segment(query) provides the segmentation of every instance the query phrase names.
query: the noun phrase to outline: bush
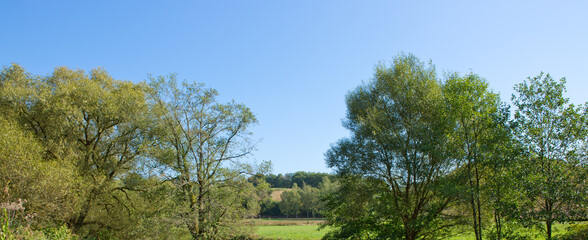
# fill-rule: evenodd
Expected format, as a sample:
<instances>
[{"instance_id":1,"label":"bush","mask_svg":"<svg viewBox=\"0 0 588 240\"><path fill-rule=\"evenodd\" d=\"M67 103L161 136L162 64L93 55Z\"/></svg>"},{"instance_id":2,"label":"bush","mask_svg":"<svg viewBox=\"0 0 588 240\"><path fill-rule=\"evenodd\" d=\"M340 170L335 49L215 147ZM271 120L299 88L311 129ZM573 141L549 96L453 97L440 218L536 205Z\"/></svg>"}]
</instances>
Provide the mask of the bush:
<instances>
[{"instance_id":1,"label":"bush","mask_svg":"<svg viewBox=\"0 0 588 240\"><path fill-rule=\"evenodd\" d=\"M8 228L6 233L3 229L3 231L0 235L0 240L17 239L24 239L47 240L74 240L79 239L64 225L58 228L48 228L42 231L38 230L34 230L28 227L20 226L15 229L13 228Z\"/></svg>"},{"instance_id":2,"label":"bush","mask_svg":"<svg viewBox=\"0 0 588 240\"><path fill-rule=\"evenodd\" d=\"M554 237L554 240L581 240L588 239L588 225L584 225L574 224L569 227L568 228L568 232L562 235L557 235L559 236Z\"/></svg>"},{"instance_id":3,"label":"bush","mask_svg":"<svg viewBox=\"0 0 588 240\"><path fill-rule=\"evenodd\" d=\"M263 199L260 204L261 208L259 216L263 217L278 217L283 216L279 208L279 202L275 201L271 199Z\"/></svg>"},{"instance_id":4,"label":"bush","mask_svg":"<svg viewBox=\"0 0 588 240\"><path fill-rule=\"evenodd\" d=\"M43 231L37 230L30 228L30 222L26 221L22 221L26 224L17 224L18 222L15 216L15 210L24 210L21 204L5 204L0 205L2 210L0 214L0 240L25 239L48 240L74 240L78 238L64 225L58 228L53 227L44 229ZM7 210L11 208L11 212Z\"/></svg>"},{"instance_id":5,"label":"bush","mask_svg":"<svg viewBox=\"0 0 588 240\"><path fill-rule=\"evenodd\" d=\"M70 229L69 229L64 225L60 226L62 227L56 228L48 228L44 230L44 234L47 240L72 240L77 239L77 237L71 233Z\"/></svg>"}]
</instances>

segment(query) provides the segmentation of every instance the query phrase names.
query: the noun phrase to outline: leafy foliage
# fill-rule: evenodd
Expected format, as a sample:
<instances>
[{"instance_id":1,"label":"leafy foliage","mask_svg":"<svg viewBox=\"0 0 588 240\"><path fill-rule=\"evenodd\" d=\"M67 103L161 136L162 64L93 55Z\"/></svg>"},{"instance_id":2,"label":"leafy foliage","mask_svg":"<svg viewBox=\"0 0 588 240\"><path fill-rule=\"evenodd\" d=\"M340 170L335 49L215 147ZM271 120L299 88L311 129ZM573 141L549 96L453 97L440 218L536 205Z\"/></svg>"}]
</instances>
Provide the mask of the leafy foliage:
<instances>
[{"instance_id":1,"label":"leafy foliage","mask_svg":"<svg viewBox=\"0 0 588 240\"><path fill-rule=\"evenodd\" d=\"M576 224L578 225L573 225L569 227L568 231L564 234L554 237L554 239L559 240L571 240L584 239L588 239L588 225L582 225Z\"/></svg>"},{"instance_id":2,"label":"leafy foliage","mask_svg":"<svg viewBox=\"0 0 588 240\"><path fill-rule=\"evenodd\" d=\"M469 208L473 230L477 239L482 239L483 230L485 219L483 212L485 206L483 194L495 195L494 202L496 206L501 200L500 191L494 191L499 185L492 186L490 181L486 181L492 173L500 174L505 167L497 162L502 161L500 152L505 150L498 147L509 141L508 128L502 114L506 113L500 109L500 100L497 94L492 93L488 88L488 83L478 75L470 74L462 77L455 73L450 75L443 85L443 92L448 111L448 117L452 118L454 125L453 129L450 133L450 150L457 161L457 171L460 175L461 185L461 191L458 196ZM496 228L499 236L501 222L500 211L495 207L494 215Z\"/></svg>"},{"instance_id":3,"label":"leafy foliage","mask_svg":"<svg viewBox=\"0 0 588 240\"><path fill-rule=\"evenodd\" d=\"M515 86L518 95L513 97L515 112L514 120L510 121L509 107L501 103L497 94L492 93L484 79L473 73L463 76L456 73L447 73L445 83L438 81L432 64L427 66L411 55L399 55L390 68L380 64L376 69L373 80L357 88L347 95L348 114L344 126L351 131L352 137L341 140L326 153L327 162L342 179L352 177L365 181L375 181L382 185L379 192L359 196L352 193L354 183L345 183L330 198L326 213L330 225L338 227L331 236L350 238L388 238L383 235L406 239L425 239L437 237L454 224L463 224L464 216L470 215L467 224L471 226L477 239L482 239L487 229L492 238L519 238L513 227L536 227L545 222L547 239L551 238L552 223L586 218L586 158L587 115L586 106L576 107L563 97L565 80L555 81L548 75L543 74ZM383 230L374 227L383 222L394 223ZM394 209L389 211L369 209L379 205ZM344 214L348 210L361 209L367 213ZM382 233L392 228L393 232Z\"/></svg>"},{"instance_id":4,"label":"leafy foliage","mask_svg":"<svg viewBox=\"0 0 588 240\"><path fill-rule=\"evenodd\" d=\"M269 174L265 176L265 180L269 183L271 187L276 188L291 188L295 182L299 186L306 184L315 188L318 188L321 183L325 177L332 177L332 174L322 173L318 173L298 171L294 173L282 174L274 175L276 174Z\"/></svg>"},{"instance_id":5,"label":"leafy foliage","mask_svg":"<svg viewBox=\"0 0 588 240\"><path fill-rule=\"evenodd\" d=\"M206 239L227 238L227 234L235 234L239 228L239 220L245 217L257 215L259 208L258 204L251 210L252 203L248 199L255 199L256 193L254 186L243 177L244 173L256 174L250 166L237 161L241 158L247 156L254 147L249 141L249 127L257 122L251 111L243 105L232 102L225 104L217 103L215 98L217 94L216 90L204 88L201 84L190 84L184 83L179 87L173 75L168 78L160 77L151 79L150 85L153 89L150 100L155 104L156 110L161 113L153 131L157 143L152 153L157 164L161 165L160 172L167 180L171 181L177 190L176 200L181 203L178 215L182 225L186 226L194 239Z\"/></svg>"},{"instance_id":6,"label":"leafy foliage","mask_svg":"<svg viewBox=\"0 0 588 240\"><path fill-rule=\"evenodd\" d=\"M553 222L564 222L579 218L586 218L585 208L580 207L586 200L588 194L585 182L587 172L585 168L583 151L588 129L585 106L577 107L569 103L569 99L562 97L565 90L565 79L555 80L549 75L541 74L514 87L518 95L513 95L513 102L516 107L515 118L518 127L516 136L526 152L521 171L524 176L521 189L527 198L529 204L521 206L524 219L538 221L545 221L547 238L551 240L552 234L551 230Z\"/></svg>"},{"instance_id":7,"label":"leafy foliage","mask_svg":"<svg viewBox=\"0 0 588 240\"><path fill-rule=\"evenodd\" d=\"M301 212L302 208L302 204L300 192L300 189L295 183L291 191L286 191L282 192L281 197L281 202L279 202L279 207L281 212L286 215L286 217L294 215L297 217L300 212Z\"/></svg>"},{"instance_id":8,"label":"leafy foliage","mask_svg":"<svg viewBox=\"0 0 588 240\"><path fill-rule=\"evenodd\" d=\"M378 66L372 81L358 88L347 96L348 115L345 125L353 134L351 138L341 140L326 153L328 166L335 168L339 175L357 175L379 180L387 187L382 189L386 194L381 198L390 209L385 212L395 213L390 216L383 215L380 221L400 223L402 227L395 235L402 236L406 239L415 239L420 236L434 235L436 231L435 221L447 207L452 197L442 195L445 182L444 178L452 169L454 165L446 150L447 134L450 128L449 121L444 110L441 85L432 65L426 65L411 55L405 56L401 55L396 58L393 65L389 68L383 65ZM357 231L366 231L361 228Z\"/></svg>"},{"instance_id":9,"label":"leafy foliage","mask_svg":"<svg viewBox=\"0 0 588 240\"><path fill-rule=\"evenodd\" d=\"M183 238L191 232L177 226L192 226L185 219L199 219L201 229L197 231L208 238L222 238L242 234L247 235L247 228L240 227L239 221L245 217L255 216L259 210L258 194L266 192L267 184L259 184L254 187L242 174L256 171L252 167L236 161L251 152L252 146L247 139L247 128L256 121L250 110L241 104L217 104L214 100L217 91L202 88L197 84L165 89L161 88L166 82L153 80L151 85L115 80L102 69L94 69L88 75L82 71L59 67L49 76L35 76L28 73L17 64L3 69L0 75L0 108L4 114L0 119L0 183L4 191L0 196L1 203L22 199L26 201L26 215L34 218L22 222L40 228L67 225L79 235L103 239L156 238ZM147 230L158 225L159 233Z\"/></svg>"}]
</instances>

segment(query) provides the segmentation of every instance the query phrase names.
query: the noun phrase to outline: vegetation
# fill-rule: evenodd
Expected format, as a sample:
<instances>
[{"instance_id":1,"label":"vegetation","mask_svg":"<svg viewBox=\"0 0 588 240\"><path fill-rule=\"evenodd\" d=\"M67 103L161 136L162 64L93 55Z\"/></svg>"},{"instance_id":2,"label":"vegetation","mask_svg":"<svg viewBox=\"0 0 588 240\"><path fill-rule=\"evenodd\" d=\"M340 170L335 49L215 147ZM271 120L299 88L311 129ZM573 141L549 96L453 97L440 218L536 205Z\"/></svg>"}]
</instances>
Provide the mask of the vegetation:
<instances>
[{"instance_id":1,"label":"vegetation","mask_svg":"<svg viewBox=\"0 0 588 240\"><path fill-rule=\"evenodd\" d=\"M292 188L294 183L299 186L306 184L315 188L318 188L320 184L321 184L325 177L333 179L333 175L325 173L318 173L298 171L294 173L282 174L274 175L276 174L269 174L265 176L265 181L270 184L271 188Z\"/></svg>"},{"instance_id":2,"label":"vegetation","mask_svg":"<svg viewBox=\"0 0 588 240\"><path fill-rule=\"evenodd\" d=\"M353 134L332 146L326 155L328 165L337 171L339 186L327 199L327 225L335 228L324 238L373 239L428 239L447 238L455 227L470 226L474 239L526 239L517 229L526 228L540 228L548 240L552 238L552 224L586 220L586 135L588 128L586 105L576 107L563 97L565 80L555 81L548 75L540 75L515 86L514 107L514 119L510 118L509 107L500 101L499 96L490 90L485 80L473 73L464 76L454 73L447 73L444 79L437 78L433 64L424 64L412 55L399 55L391 66L379 65L372 80L349 93L347 97L348 114L344 125Z\"/></svg>"},{"instance_id":3,"label":"vegetation","mask_svg":"<svg viewBox=\"0 0 588 240\"><path fill-rule=\"evenodd\" d=\"M551 239L552 233L551 229L554 222L564 222L586 217L586 208L581 206L586 203L587 189L585 184L586 174L584 150L587 131L586 106L576 107L563 97L565 89L565 78L558 81L553 80L549 75L540 75L515 86L518 95L513 95L513 102L516 107L515 114L515 119L518 129L516 136L526 151L524 158L524 174L522 191L529 203L521 210L525 219L544 221L546 225L547 239Z\"/></svg>"},{"instance_id":4,"label":"vegetation","mask_svg":"<svg viewBox=\"0 0 588 240\"><path fill-rule=\"evenodd\" d=\"M448 208L453 196L447 194L446 185L453 181L448 177L455 165L448 153L447 134L450 130L450 121L445 116L441 84L432 65L425 65L413 56L395 58L394 67L377 66L374 81L359 87L347 96L348 115L344 126L354 134L350 138L341 140L327 152L327 164L335 169L339 175L355 175L371 178L382 192L373 197L379 198L374 204L378 205L377 218L385 218L388 226L397 232L374 232L379 238L392 235L410 240L423 236L434 235L439 229L438 220L444 210Z\"/></svg>"},{"instance_id":5,"label":"vegetation","mask_svg":"<svg viewBox=\"0 0 588 240\"><path fill-rule=\"evenodd\" d=\"M398 55L390 66L379 64L373 78L349 93L346 99L348 111L344 126L351 132L350 137L339 140L326 152L326 162L337 174L302 172L269 175L270 163L251 164L243 160L255 147L250 130L257 122L251 110L242 104L217 102L217 91L197 83L177 82L174 75L149 78L146 82L133 83L114 79L103 69L94 69L90 73L59 67L46 77L29 74L19 65L4 66L0 77L0 239L371 239L533 239L540 235L548 239L585 239L587 231L585 224L574 224L588 219L587 153L588 105L573 105L565 96L565 78L558 81L544 73L515 85L512 108L490 89L489 83L477 74L448 73L440 77L432 63L425 64L413 55ZM277 220L256 220L261 217L286 218Z\"/></svg>"},{"instance_id":6,"label":"vegetation","mask_svg":"<svg viewBox=\"0 0 588 240\"><path fill-rule=\"evenodd\" d=\"M290 239L292 240L297 239L321 239L328 229L324 229L320 230L318 225L291 225L289 226L259 226L256 233L259 238L264 239L282 239L286 240Z\"/></svg>"},{"instance_id":7,"label":"vegetation","mask_svg":"<svg viewBox=\"0 0 588 240\"><path fill-rule=\"evenodd\" d=\"M323 220L312 218L299 218L297 219L291 218L285 219L258 219L253 222L257 229L255 234L260 240L265 239L320 239L331 229L327 228L320 228L319 225L325 221Z\"/></svg>"},{"instance_id":8,"label":"vegetation","mask_svg":"<svg viewBox=\"0 0 588 240\"><path fill-rule=\"evenodd\" d=\"M166 79L162 77L151 80L153 106L161 113L153 127L156 146L153 151L154 159L162 168L165 179L171 181L179 195L176 199L179 206L178 218L188 229L194 239L211 238L227 238L226 233L235 232L233 224L238 226L239 220L257 214L258 208L252 208L250 204L257 204L254 186L243 177L243 172L252 174L250 167L239 163L238 159L251 153L252 145L248 144L248 128L257 121L250 110L243 105L234 103L220 104L215 102L216 90L204 89L202 85L184 83L180 89L173 75ZM233 164L233 168L227 168L228 163Z\"/></svg>"},{"instance_id":9,"label":"vegetation","mask_svg":"<svg viewBox=\"0 0 588 240\"><path fill-rule=\"evenodd\" d=\"M0 78L0 106L4 114L0 120L0 131L6 136L2 139L0 183L4 190L0 198L2 203L23 202L24 211L11 217L11 230L27 225L37 229L67 225L76 235L102 238L160 238L164 236L182 238L188 233L195 239L229 238L233 236L250 234L239 222L246 217L256 215L259 210L257 190L245 177L260 169L240 162L240 158L247 155L253 147L247 139L249 126L255 123L255 118L248 108L237 103L221 104L215 102L216 92L201 85L177 85L173 77L152 79L150 83L134 83L115 80L102 69L94 69L90 74L61 67L48 76L33 76L17 65L3 68ZM155 225L161 232L145 231Z\"/></svg>"},{"instance_id":10,"label":"vegetation","mask_svg":"<svg viewBox=\"0 0 588 240\"><path fill-rule=\"evenodd\" d=\"M279 193L279 197L275 199L269 195L261 200L261 208L260 217L289 217L294 216L298 218L300 214L304 214L306 218L314 217L322 217L322 213L325 209L323 198L333 192L336 185L335 183L331 182L330 177L325 176L322 181L318 184L318 188L313 187L303 182L303 185L301 189L295 182L293 188L287 189L273 189L271 195L274 196L274 192Z\"/></svg>"}]
</instances>

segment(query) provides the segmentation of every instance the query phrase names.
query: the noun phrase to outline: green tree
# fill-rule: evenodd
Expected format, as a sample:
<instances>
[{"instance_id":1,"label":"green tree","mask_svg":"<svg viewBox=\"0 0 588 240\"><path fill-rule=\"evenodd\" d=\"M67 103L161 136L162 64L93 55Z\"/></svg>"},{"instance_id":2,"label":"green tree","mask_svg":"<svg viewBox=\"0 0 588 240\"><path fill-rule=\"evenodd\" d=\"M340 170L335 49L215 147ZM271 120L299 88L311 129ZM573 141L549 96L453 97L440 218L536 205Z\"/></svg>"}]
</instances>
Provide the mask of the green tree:
<instances>
[{"instance_id":1,"label":"green tree","mask_svg":"<svg viewBox=\"0 0 588 240\"><path fill-rule=\"evenodd\" d=\"M401 234L405 239L410 240L433 235L439 230L436 222L451 201L451 197L444 196L445 186L444 178L453 168L453 163L446 153L446 137L450 125L444 108L441 86L433 66L424 64L412 55L401 55L394 59L394 64L389 68L383 65L378 66L373 80L348 94L347 99L348 116L344 126L352 132L351 138L341 140L326 153L328 167L334 168L339 175L356 175L378 179L387 185L385 198L394 216L383 216L387 219L398 218L402 225Z\"/></svg>"},{"instance_id":2,"label":"green tree","mask_svg":"<svg viewBox=\"0 0 588 240\"><path fill-rule=\"evenodd\" d=\"M293 183L295 183L299 186L306 184L315 188L317 188L318 187L325 176L329 176L330 175L325 173L305 172L300 171L295 173L293 173L291 178Z\"/></svg>"},{"instance_id":3,"label":"green tree","mask_svg":"<svg viewBox=\"0 0 588 240\"><path fill-rule=\"evenodd\" d=\"M129 208L129 203L123 198L117 198L116 194L129 190L119 184L119 179L132 172L144 152L148 142L143 133L149 123L149 109L145 97L145 85L115 80L102 69L95 69L88 75L81 71L76 71L63 67L56 68L51 75L44 77L33 76L27 73L17 64L3 70L2 76L3 106L8 108L24 131L31 132L43 147L43 160L54 162L64 166L73 166L75 171L72 183L76 196L71 196L67 199L74 205L71 213L62 212L68 218L67 222L78 233L98 228L105 229L119 229L120 223L109 224L110 220L95 217L101 212L109 212L104 216L114 216L119 214L118 207Z\"/></svg>"},{"instance_id":4,"label":"green tree","mask_svg":"<svg viewBox=\"0 0 588 240\"><path fill-rule=\"evenodd\" d=\"M517 185L521 176L518 174L521 167L520 160L522 150L520 144L514 137L513 123L509 122L510 118L510 110L508 106L503 104L498 111L494 114L490 134L489 144L484 145L486 161L484 166L486 171L484 182L485 182L485 198L490 206L493 215L494 229L490 232L488 237L494 239L500 239L504 238L508 239L515 238L518 232L514 230L520 226L518 221L516 206L522 197L521 191L518 191Z\"/></svg>"},{"instance_id":5,"label":"green tree","mask_svg":"<svg viewBox=\"0 0 588 240\"><path fill-rule=\"evenodd\" d=\"M77 186L74 176L74 170L72 165L63 165L53 161L43 161L43 147L30 132L23 131L15 121L6 119L5 116L0 116L0 160L0 205L21 202L25 204L24 215L18 215L21 224L45 225L54 222L63 222L67 220L67 216L72 212L75 206L70 198L75 198L75 190ZM25 215L36 215L35 222L23 222Z\"/></svg>"},{"instance_id":6,"label":"green tree","mask_svg":"<svg viewBox=\"0 0 588 240\"><path fill-rule=\"evenodd\" d=\"M327 194L322 198L325 205L325 210L321 212L326 218L326 222L324 226L332 226L333 230L326 234L322 239L401 239L404 237L403 232L403 227L399 217L389 205L391 195L386 184L382 180L371 178L366 178L352 175L338 176L336 185L331 193Z\"/></svg>"},{"instance_id":7,"label":"green tree","mask_svg":"<svg viewBox=\"0 0 588 240\"><path fill-rule=\"evenodd\" d=\"M319 193L318 189L306 184L307 183L303 183L303 187L301 188L300 193L302 207L302 211L306 212L306 217L309 218L312 214L313 218L315 214L318 210L319 204Z\"/></svg>"},{"instance_id":8,"label":"green tree","mask_svg":"<svg viewBox=\"0 0 588 240\"><path fill-rule=\"evenodd\" d=\"M151 99L158 108L160 119L153 131L157 139L157 148L153 153L161 167L161 173L171 180L179 191L178 199L184 206L179 215L183 225L188 229L194 239L203 239L226 238L226 234L232 234L227 228L238 229L236 222L249 214L243 202L255 193L253 185L244 178L243 173L253 173L253 168L239 161L253 150L253 145L249 142L250 127L257 122L252 112L244 105L233 102L222 104L216 101L217 92L212 89L205 89L202 84L183 84L179 87L173 75L167 78L163 77L153 78L150 84L153 90Z\"/></svg>"},{"instance_id":9,"label":"green tree","mask_svg":"<svg viewBox=\"0 0 588 240\"><path fill-rule=\"evenodd\" d=\"M326 215L324 214L327 209L326 205L328 197L334 194L337 190L338 186L337 182L332 182L332 177L328 177L324 176L318 188L319 190L318 203L317 212L322 215Z\"/></svg>"},{"instance_id":10,"label":"green tree","mask_svg":"<svg viewBox=\"0 0 588 240\"><path fill-rule=\"evenodd\" d=\"M248 178L248 182L252 183L254 187L254 194L251 198L247 199L247 207L252 214L250 217L259 216L261 213L263 202L268 203L267 201L271 200L270 192L271 194L270 185L265 181L265 177L262 173L258 173Z\"/></svg>"},{"instance_id":11,"label":"green tree","mask_svg":"<svg viewBox=\"0 0 588 240\"><path fill-rule=\"evenodd\" d=\"M268 174L265 178L272 188L289 188L293 185L292 184L291 178L288 178L287 176L280 173L280 174L277 175L273 174Z\"/></svg>"},{"instance_id":12,"label":"green tree","mask_svg":"<svg viewBox=\"0 0 588 240\"><path fill-rule=\"evenodd\" d=\"M119 232L111 238L122 239L190 239L190 232L184 227L178 227L180 221L177 216L178 209L181 209L181 205L177 200L176 188L172 182L166 181L157 175L141 173L127 176L122 180L127 187L135 189L135 191L127 191L125 195L120 197L128 198L128 201L132 203L132 213L131 218L128 222L125 219L117 220L117 224L131 224L124 233ZM122 211L127 211L127 209L119 209Z\"/></svg>"},{"instance_id":13,"label":"green tree","mask_svg":"<svg viewBox=\"0 0 588 240\"><path fill-rule=\"evenodd\" d=\"M586 171L582 167L581 149L586 137L586 110L582 107L577 107L570 103L563 95L566 90L564 77L557 82L548 74L541 74L515 86L516 93L512 99L515 106L515 120L517 124L517 138L525 148L527 154L521 169L525 178L522 187L531 204L526 208L526 218L545 222L547 239L551 239L553 222L564 222L572 220L586 210L578 207L587 194L584 182Z\"/></svg>"},{"instance_id":14,"label":"green tree","mask_svg":"<svg viewBox=\"0 0 588 240\"><path fill-rule=\"evenodd\" d=\"M495 116L499 114L500 102L499 96L491 92L486 81L477 75L471 73L463 77L456 74L450 75L443 86L443 94L449 110L448 116L454 119L454 130L451 134L452 149L458 162L459 172L464 174L464 194L464 198L470 206L472 223L476 240L482 240L483 219L482 186L487 174L485 166L489 163L493 148L499 138L495 135Z\"/></svg>"},{"instance_id":15,"label":"green tree","mask_svg":"<svg viewBox=\"0 0 588 240\"><path fill-rule=\"evenodd\" d=\"M302 202L300 192L300 188L294 182L293 188L290 190L283 191L280 197L281 197L281 201L279 204L280 211L287 217L294 215L298 218L298 214L301 212L302 208Z\"/></svg>"}]
</instances>

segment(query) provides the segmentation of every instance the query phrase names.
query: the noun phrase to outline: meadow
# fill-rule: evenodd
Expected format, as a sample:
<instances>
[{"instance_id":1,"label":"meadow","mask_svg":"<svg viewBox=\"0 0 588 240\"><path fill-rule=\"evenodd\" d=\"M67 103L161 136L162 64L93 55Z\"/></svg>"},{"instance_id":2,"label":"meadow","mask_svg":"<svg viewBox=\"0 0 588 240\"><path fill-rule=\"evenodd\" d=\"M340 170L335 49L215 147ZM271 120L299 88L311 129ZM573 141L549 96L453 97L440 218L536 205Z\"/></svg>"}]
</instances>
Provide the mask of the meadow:
<instances>
[{"instance_id":1,"label":"meadow","mask_svg":"<svg viewBox=\"0 0 588 240\"><path fill-rule=\"evenodd\" d=\"M303 218L295 219L257 219L254 223L257 227L256 236L262 239L278 239L287 240L302 239L306 240L313 239L321 239L325 233L329 232L329 228L325 228L318 231L319 225L324 222L324 220L310 219Z\"/></svg>"},{"instance_id":2,"label":"meadow","mask_svg":"<svg viewBox=\"0 0 588 240\"><path fill-rule=\"evenodd\" d=\"M301 239L307 240L312 239L320 239L331 229L328 227L318 231L319 225L323 223L325 220L309 219L304 218L294 219L289 219L282 218L278 219L257 219L253 222L257 227L256 236L262 239L296 240ZM475 239L474 234L469 227L463 226L465 227L453 231L455 234L446 240L464 240ZM545 238L539 229L521 229L518 233L522 235L531 237L531 239L540 240L544 240ZM568 227L573 224L564 224L558 223L553 225L553 232L554 236L564 234L568 231ZM580 225L584 225L588 223L576 223Z\"/></svg>"}]
</instances>

